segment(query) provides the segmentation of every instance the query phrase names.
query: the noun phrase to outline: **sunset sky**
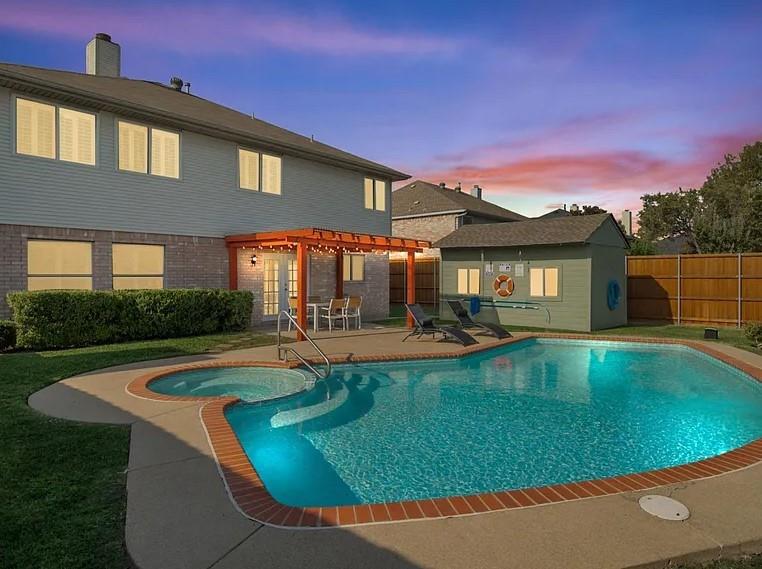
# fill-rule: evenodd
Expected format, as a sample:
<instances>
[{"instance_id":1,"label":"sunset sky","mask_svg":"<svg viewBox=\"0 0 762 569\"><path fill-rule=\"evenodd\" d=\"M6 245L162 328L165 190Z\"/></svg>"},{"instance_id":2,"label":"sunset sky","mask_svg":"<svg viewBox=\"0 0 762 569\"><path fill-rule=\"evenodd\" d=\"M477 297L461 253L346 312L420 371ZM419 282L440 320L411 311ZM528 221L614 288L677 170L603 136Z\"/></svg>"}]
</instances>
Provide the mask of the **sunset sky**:
<instances>
[{"instance_id":1,"label":"sunset sky","mask_svg":"<svg viewBox=\"0 0 762 569\"><path fill-rule=\"evenodd\" d=\"M563 203L597 204L618 214L623 208L638 209L642 193L697 186L726 152L736 152L745 144L762 138L762 1L739 2L459 2L394 0L375 4L331 0L312 3L284 2L140 2L0 0L0 61L84 71L84 46L96 31L109 33L122 47L122 69L125 76L166 82L175 74L192 83L192 92L430 181L482 185L486 198L527 215L538 215Z\"/></svg>"}]
</instances>

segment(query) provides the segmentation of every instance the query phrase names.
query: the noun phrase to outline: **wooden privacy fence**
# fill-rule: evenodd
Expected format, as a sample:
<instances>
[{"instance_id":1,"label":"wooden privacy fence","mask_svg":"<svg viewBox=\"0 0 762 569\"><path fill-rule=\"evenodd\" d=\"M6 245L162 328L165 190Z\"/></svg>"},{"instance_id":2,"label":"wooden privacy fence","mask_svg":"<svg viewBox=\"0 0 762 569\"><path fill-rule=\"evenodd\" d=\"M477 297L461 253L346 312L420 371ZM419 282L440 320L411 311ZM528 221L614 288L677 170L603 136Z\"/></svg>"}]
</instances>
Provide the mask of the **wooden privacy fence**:
<instances>
[{"instance_id":1,"label":"wooden privacy fence","mask_svg":"<svg viewBox=\"0 0 762 569\"><path fill-rule=\"evenodd\" d=\"M415 263L416 303L438 309L439 295L439 288L440 262L438 258L427 259L418 257ZM393 259L390 263L390 304L400 304L406 302L406 261Z\"/></svg>"},{"instance_id":2,"label":"wooden privacy fence","mask_svg":"<svg viewBox=\"0 0 762 569\"><path fill-rule=\"evenodd\" d=\"M627 275L628 319L632 321L643 320L657 320L688 324L740 325L750 321L762 321L762 253L742 254L671 255L667 256L627 256Z\"/></svg>"}]
</instances>

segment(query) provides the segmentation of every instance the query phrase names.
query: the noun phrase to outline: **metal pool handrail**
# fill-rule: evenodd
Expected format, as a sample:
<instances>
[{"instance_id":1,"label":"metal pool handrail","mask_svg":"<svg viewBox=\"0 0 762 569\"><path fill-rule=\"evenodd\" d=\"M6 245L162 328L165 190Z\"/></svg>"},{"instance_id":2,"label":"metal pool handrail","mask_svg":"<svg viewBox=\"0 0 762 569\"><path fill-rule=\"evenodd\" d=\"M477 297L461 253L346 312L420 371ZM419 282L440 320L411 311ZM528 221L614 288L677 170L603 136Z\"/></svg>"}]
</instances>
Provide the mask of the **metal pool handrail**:
<instances>
[{"instance_id":1,"label":"metal pool handrail","mask_svg":"<svg viewBox=\"0 0 762 569\"><path fill-rule=\"evenodd\" d=\"M326 355L317 345L313 340L299 325L295 318L287 310L281 310L277 319L277 348L279 361L288 361L288 353L290 352L306 367L320 379L325 379L330 376L332 369L331 363ZM283 346L281 342L281 317L285 315L295 327L306 339L324 360L326 368L325 372L321 373L298 352L293 348L287 346Z\"/></svg>"}]
</instances>

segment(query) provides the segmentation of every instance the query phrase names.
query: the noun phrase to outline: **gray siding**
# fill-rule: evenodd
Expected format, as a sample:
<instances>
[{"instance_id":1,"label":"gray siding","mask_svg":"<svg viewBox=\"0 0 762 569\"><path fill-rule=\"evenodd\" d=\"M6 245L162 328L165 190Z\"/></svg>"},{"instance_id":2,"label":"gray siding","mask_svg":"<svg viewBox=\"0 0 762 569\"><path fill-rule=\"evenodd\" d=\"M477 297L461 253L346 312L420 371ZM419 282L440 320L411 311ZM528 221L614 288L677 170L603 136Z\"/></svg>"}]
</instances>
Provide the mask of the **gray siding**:
<instances>
[{"instance_id":1,"label":"gray siding","mask_svg":"<svg viewBox=\"0 0 762 569\"><path fill-rule=\"evenodd\" d=\"M593 235L591 239L592 257L591 304L591 316L593 329L602 329L627 325L627 284L625 262L625 250L622 239L612 221L601 226ZM608 282L613 279L619 282L621 293L620 305L613 311L609 309L607 299Z\"/></svg>"},{"instance_id":2,"label":"gray siding","mask_svg":"<svg viewBox=\"0 0 762 569\"><path fill-rule=\"evenodd\" d=\"M481 268L481 296L502 300L493 290L493 280L498 274L497 263L511 263L512 267L510 274L515 284L515 291L507 300L539 302L543 307L538 310L525 310L491 307L485 304L477 319L505 324L544 328L586 331L591 330L590 307L591 250L588 246L538 247L510 248L488 248L483 250L484 261L494 261L494 275L485 275L481 257L482 251L478 249L442 249L442 295L446 297L457 297L457 268ZM558 298L534 298L529 295L529 268L538 267L560 267L560 294ZM524 264L524 277L517 277L515 273L516 263ZM445 317L451 314L443 305L441 314Z\"/></svg>"},{"instance_id":3,"label":"gray siding","mask_svg":"<svg viewBox=\"0 0 762 569\"><path fill-rule=\"evenodd\" d=\"M97 114L97 163L95 167L18 155L14 153L13 92L0 87L0 200L0 224L11 224L219 237L232 234L278 229L314 226L388 235L391 231L391 183L387 184L387 212L365 210L363 200L363 174L290 156L282 156L282 195L278 196L238 189L237 146L233 143L186 131L181 132L180 180L117 171L116 115L103 112Z\"/></svg>"}]
</instances>

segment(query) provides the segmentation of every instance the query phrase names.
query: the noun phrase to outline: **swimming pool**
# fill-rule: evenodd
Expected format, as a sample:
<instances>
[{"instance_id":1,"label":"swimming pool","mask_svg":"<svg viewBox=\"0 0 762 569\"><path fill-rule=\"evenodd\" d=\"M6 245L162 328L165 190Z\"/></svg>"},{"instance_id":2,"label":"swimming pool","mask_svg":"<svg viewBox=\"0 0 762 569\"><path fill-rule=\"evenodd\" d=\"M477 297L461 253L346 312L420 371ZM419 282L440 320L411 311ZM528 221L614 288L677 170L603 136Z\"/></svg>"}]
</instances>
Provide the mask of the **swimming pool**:
<instances>
[{"instance_id":1,"label":"swimming pool","mask_svg":"<svg viewBox=\"0 0 762 569\"><path fill-rule=\"evenodd\" d=\"M471 494L600 478L681 464L716 455L762 437L762 385L733 367L687 347L614 342L535 339L459 359L361 364L335 366L333 376L310 391L278 402L230 407L225 413L245 452L273 497L283 504L307 507L386 502Z\"/></svg>"}]
</instances>

